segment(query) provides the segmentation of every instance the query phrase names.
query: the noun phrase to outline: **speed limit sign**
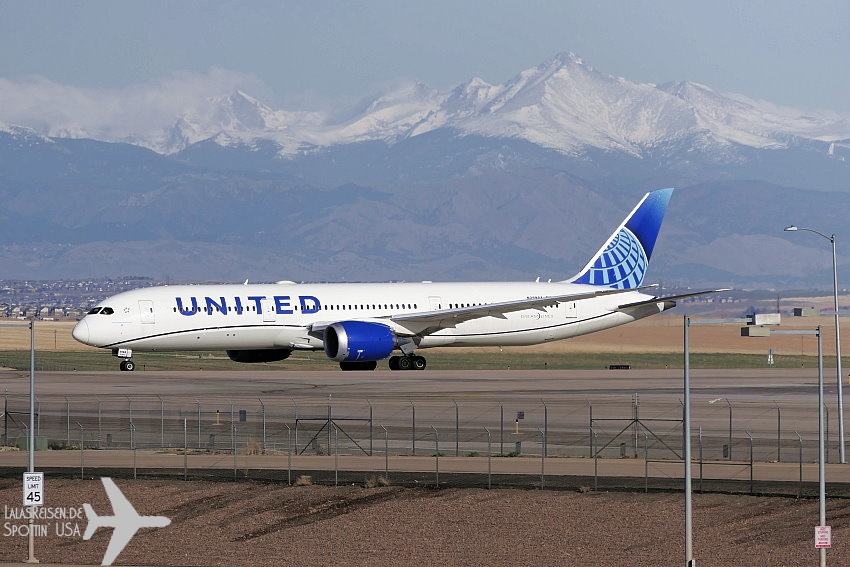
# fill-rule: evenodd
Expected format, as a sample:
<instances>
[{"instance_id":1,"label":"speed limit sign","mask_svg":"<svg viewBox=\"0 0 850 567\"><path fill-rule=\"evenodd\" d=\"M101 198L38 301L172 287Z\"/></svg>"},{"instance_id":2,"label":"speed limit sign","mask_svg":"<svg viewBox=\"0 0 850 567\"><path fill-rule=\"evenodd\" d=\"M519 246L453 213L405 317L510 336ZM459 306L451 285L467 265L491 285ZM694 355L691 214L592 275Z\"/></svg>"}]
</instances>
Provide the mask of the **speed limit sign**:
<instances>
[{"instance_id":1,"label":"speed limit sign","mask_svg":"<svg viewBox=\"0 0 850 567\"><path fill-rule=\"evenodd\" d=\"M44 473L39 472L23 473L23 506L38 506L44 504Z\"/></svg>"}]
</instances>

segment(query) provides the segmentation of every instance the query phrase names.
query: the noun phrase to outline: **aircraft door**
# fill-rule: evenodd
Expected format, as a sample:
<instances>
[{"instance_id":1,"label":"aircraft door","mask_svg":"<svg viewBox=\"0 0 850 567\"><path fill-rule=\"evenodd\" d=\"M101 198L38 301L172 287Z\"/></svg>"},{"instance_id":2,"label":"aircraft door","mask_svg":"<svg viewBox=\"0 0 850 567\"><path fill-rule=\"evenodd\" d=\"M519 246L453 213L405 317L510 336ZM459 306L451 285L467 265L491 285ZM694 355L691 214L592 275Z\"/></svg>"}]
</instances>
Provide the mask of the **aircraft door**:
<instances>
[{"instance_id":1,"label":"aircraft door","mask_svg":"<svg viewBox=\"0 0 850 567\"><path fill-rule=\"evenodd\" d=\"M140 319L142 324L155 324L155 315L154 310L153 301L149 300L140 300L139 303Z\"/></svg>"},{"instance_id":2,"label":"aircraft door","mask_svg":"<svg viewBox=\"0 0 850 567\"><path fill-rule=\"evenodd\" d=\"M430 296L428 297L430 308L433 311L441 310L442 308L441 301L441 297L437 296Z\"/></svg>"},{"instance_id":3,"label":"aircraft door","mask_svg":"<svg viewBox=\"0 0 850 567\"><path fill-rule=\"evenodd\" d=\"M276 322L276 313L274 301L270 299L261 299L261 305L263 317L263 322Z\"/></svg>"}]
</instances>

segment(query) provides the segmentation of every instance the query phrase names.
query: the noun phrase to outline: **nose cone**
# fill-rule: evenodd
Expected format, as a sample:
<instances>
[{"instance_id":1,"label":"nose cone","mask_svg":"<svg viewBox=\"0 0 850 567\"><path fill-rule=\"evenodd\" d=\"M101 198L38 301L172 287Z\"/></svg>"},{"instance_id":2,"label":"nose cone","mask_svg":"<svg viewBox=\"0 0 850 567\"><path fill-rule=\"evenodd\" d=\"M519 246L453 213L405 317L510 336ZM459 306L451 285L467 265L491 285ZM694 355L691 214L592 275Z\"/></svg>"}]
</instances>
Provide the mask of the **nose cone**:
<instances>
[{"instance_id":1,"label":"nose cone","mask_svg":"<svg viewBox=\"0 0 850 567\"><path fill-rule=\"evenodd\" d=\"M72 332L73 338L80 342L84 344L89 344L89 329L88 324L84 318L77 323L74 328Z\"/></svg>"}]
</instances>

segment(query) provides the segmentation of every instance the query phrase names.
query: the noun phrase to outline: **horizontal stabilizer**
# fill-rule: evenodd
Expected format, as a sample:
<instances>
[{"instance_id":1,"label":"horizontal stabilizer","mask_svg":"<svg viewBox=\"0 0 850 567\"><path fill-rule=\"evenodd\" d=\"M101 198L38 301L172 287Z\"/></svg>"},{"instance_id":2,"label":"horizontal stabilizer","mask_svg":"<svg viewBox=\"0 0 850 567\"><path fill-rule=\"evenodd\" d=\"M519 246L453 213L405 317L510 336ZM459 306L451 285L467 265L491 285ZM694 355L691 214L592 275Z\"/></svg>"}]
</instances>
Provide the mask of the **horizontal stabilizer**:
<instances>
[{"instance_id":1,"label":"horizontal stabilizer","mask_svg":"<svg viewBox=\"0 0 850 567\"><path fill-rule=\"evenodd\" d=\"M99 516L94 511L92 507L89 503L84 503L83 506L88 522L86 529L83 536L83 540L89 540L97 528L101 526L99 522Z\"/></svg>"},{"instance_id":2,"label":"horizontal stabilizer","mask_svg":"<svg viewBox=\"0 0 850 567\"><path fill-rule=\"evenodd\" d=\"M701 291L662 297L658 297L638 302L621 305L617 308L620 310L668 301L672 301L708 294L729 291L729 288L721 288L721 289Z\"/></svg>"}]
</instances>

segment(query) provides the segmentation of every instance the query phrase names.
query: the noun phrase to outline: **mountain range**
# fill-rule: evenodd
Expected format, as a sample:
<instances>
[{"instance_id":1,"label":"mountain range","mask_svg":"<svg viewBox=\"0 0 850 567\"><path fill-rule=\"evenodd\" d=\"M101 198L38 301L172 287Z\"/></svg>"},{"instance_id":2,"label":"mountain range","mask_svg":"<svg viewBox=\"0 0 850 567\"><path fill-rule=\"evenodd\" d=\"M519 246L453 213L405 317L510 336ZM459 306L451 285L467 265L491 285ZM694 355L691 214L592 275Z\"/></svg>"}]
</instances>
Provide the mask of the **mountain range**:
<instances>
[{"instance_id":1,"label":"mountain range","mask_svg":"<svg viewBox=\"0 0 850 567\"><path fill-rule=\"evenodd\" d=\"M43 279L131 275L178 279L257 280L429 280L565 278L578 270L645 190L677 186L649 275L684 286L715 285L776 288L831 285L829 244L813 235L784 234L781 228L793 223L839 234L850 211L850 119L831 113L803 112L685 82L654 86L604 74L567 52L496 86L475 78L446 92L413 81L352 108L331 112L274 110L243 91L203 100L172 119L168 128L140 133L118 123L105 127L0 124L0 279ZM847 282L849 256L839 250L840 278Z\"/></svg>"}]
</instances>

